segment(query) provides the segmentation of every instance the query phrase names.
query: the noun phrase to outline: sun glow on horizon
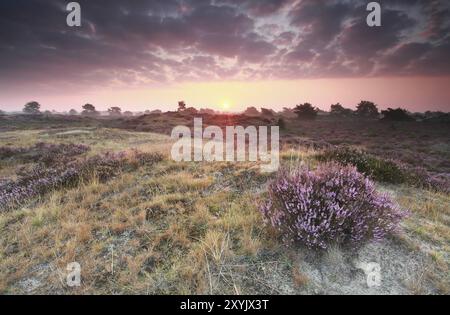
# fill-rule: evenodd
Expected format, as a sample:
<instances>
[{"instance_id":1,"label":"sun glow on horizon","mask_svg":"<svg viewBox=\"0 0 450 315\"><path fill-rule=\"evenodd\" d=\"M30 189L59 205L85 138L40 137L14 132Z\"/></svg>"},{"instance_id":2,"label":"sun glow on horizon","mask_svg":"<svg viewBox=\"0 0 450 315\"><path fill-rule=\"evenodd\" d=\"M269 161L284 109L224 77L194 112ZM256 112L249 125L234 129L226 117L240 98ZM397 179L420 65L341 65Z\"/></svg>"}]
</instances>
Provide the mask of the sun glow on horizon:
<instances>
[{"instance_id":1,"label":"sun glow on horizon","mask_svg":"<svg viewBox=\"0 0 450 315\"><path fill-rule=\"evenodd\" d=\"M366 78L362 79L348 78L336 80L331 79L297 80L235 81L174 83L169 85L163 85L135 88L122 87L118 88L100 87L74 91L68 90L48 91L41 89L24 90L18 89L12 89L2 94L2 103L0 109L8 111L20 111L26 103L32 99L38 101L42 106L43 110L67 111L73 108L80 111L83 104L89 103L94 105L97 110L104 111L113 106L121 107L123 111L140 111L160 109L164 111L177 110L178 102L183 99L188 107L207 108L229 113L242 111L251 106L258 108L264 107L280 111L285 107L292 108L297 104L308 102L324 110L329 110L331 104L340 103L346 107L354 109L361 100L365 99L375 102L381 110L390 107L404 107L411 111L432 110L448 111L448 101L450 97L450 76L446 77L388 78Z\"/></svg>"},{"instance_id":2,"label":"sun glow on horizon","mask_svg":"<svg viewBox=\"0 0 450 315\"><path fill-rule=\"evenodd\" d=\"M226 100L224 100L223 102L222 100L221 106L220 106L222 110L227 111L229 111L231 109L232 105L230 101Z\"/></svg>"}]
</instances>

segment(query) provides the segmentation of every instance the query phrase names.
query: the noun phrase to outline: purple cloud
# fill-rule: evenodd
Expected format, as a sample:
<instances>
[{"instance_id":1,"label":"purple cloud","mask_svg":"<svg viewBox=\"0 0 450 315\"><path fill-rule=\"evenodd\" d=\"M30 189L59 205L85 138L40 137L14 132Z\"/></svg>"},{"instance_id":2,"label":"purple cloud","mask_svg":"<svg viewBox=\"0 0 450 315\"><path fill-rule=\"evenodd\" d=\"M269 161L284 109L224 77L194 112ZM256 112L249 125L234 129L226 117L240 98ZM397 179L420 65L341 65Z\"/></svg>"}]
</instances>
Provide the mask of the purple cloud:
<instances>
[{"instance_id":1,"label":"purple cloud","mask_svg":"<svg viewBox=\"0 0 450 315\"><path fill-rule=\"evenodd\" d=\"M450 75L448 58L450 51L450 6L448 1L402 0L382 1L382 28L371 28L364 22L368 13L365 9L366 1L279 0L157 0L151 1L81 0L83 26L79 28L66 27L65 0L17 0L0 2L0 90L19 84L51 86L56 82L67 86L116 84L139 85L156 82L245 78L272 78L276 79L312 77L410 75Z\"/></svg>"}]
</instances>

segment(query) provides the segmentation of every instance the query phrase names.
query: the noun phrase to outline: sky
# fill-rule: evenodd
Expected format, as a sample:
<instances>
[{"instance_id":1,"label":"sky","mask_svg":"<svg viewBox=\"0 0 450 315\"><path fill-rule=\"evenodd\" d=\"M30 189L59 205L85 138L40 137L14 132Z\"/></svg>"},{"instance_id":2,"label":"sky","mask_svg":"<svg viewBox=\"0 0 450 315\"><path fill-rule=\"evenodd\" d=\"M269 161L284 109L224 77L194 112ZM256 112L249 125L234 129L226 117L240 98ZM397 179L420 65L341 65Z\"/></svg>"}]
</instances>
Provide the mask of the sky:
<instances>
[{"instance_id":1,"label":"sky","mask_svg":"<svg viewBox=\"0 0 450 315\"><path fill-rule=\"evenodd\" d=\"M176 109L178 101L183 100L190 106L236 111L252 106L279 109L308 101L323 110L338 102L353 109L360 100L374 101L380 108L402 107L412 111L438 110L450 111L450 0L380 0L382 27L369 27L366 22L368 1L360 0L122 0L90 0L78 1L81 6L81 27L69 27L66 23L68 0L1 0L0 5L0 109L9 111L20 110L27 101L38 101L44 109L63 111L73 108L79 110L84 103L93 103L100 111L116 105L125 110L139 111L156 109L169 110Z\"/></svg>"}]
</instances>

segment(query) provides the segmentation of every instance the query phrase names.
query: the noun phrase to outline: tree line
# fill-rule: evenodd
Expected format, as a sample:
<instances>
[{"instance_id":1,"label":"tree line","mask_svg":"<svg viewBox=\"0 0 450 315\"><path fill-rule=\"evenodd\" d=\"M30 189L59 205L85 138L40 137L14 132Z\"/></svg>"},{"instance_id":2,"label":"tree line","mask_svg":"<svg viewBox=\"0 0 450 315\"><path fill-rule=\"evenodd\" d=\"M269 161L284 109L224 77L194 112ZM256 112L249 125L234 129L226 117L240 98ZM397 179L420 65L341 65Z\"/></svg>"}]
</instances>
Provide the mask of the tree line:
<instances>
[{"instance_id":1,"label":"tree line","mask_svg":"<svg viewBox=\"0 0 450 315\"><path fill-rule=\"evenodd\" d=\"M402 108L379 110L377 105L370 101L361 101L354 110L346 108L339 103L331 105L328 114L332 117L339 117L344 118L355 117L367 119L378 119L396 121L413 121L417 118L422 119L426 119L432 117L450 115L440 112L427 112L423 114L417 113L413 114ZM284 108L282 112L278 113L271 109L263 108L259 111L254 107L248 107L242 114L249 116L255 116L274 117L279 115L292 118L297 118L301 120L313 120L318 117L321 110L309 103L297 104L294 108ZM195 115L196 114L217 114L217 112L211 109L203 109L198 110L193 107L188 107L184 101L178 102L178 112ZM96 110L95 106L90 103L83 105L80 114L73 108L67 113L70 115L79 115L94 117L100 115L100 112ZM42 114L41 109L41 105L35 101L26 103L23 109L23 113L33 115ZM122 112L121 107L113 106L106 111L111 117L128 116L134 116L131 111ZM147 110L142 114L162 113L160 110L152 111ZM51 114L53 113L45 110L44 114ZM0 110L0 115L6 114Z\"/></svg>"},{"instance_id":2,"label":"tree line","mask_svg":"<svg viewBox=\"0 0 450 315\"><path fill-rule=\"evenodd\" d=\"M22 111L26 114L31 114L33 115L42 114L41 109L41 105L35 101L26 103ZM80 114L84 116L99 116L100 112L96 109L94 105L88 103L83 105ZM129 116L133 116L133 113L130 111L126 111L122 113L122 109L119 107L110 107L107 111L110 116L122 116L120 115ZM79 113L75 109L71 109L68 113L71 115L78 115ZM43 113L49 113L47 111Z\"/></svg>"}]
</instances>

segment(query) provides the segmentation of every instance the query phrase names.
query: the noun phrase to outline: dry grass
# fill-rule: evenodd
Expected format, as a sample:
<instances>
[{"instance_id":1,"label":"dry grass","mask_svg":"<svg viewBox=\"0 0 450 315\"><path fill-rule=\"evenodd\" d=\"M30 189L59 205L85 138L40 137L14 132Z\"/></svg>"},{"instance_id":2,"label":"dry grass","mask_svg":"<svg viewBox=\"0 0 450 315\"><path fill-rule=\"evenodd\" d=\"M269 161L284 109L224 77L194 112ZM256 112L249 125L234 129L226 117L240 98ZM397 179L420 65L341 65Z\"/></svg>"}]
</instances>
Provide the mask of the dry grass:
<instances>
[{"instance_id":1,"label":"dry grass","mask_svg":"<svg viewBox=\"0 0 450 315\"><path fill-rule=\"evenodd\" d=\"M433 262L433 268L424 271L423 275L418 278L426 278L432 281L441 293L446 294L450 293L450 278L449 276L450 270L450 197L448 194L426 191L404 187L401 189L397 189L397 199L400 204L411 211L412 215L405 223L405 229L408 234L409 238L414 240L420 250L427 253L431 258ZM447 277L441 277L440 274L447 274Z\"/></svg>"},{"instance_id":2,"label":"dry grass","mask_svg":"<svg viewBox=\"0 0 450 315\"><path fill-rule=\"evenodd\" d=\"M293 268L293 279L295 286L301 288L307 285L309 280L309 278L297 268Z\"/></svg>"},{"instance_id":3,"label":"dry grass","mask_svg":"<svg viewBox=\"0 0 450 315\"><path fill-rule=\"evenodd\" d=\"M145 166L133 172L121 174L104 184L94 178L71 189L57 190L14 211L0 213L0 293L123 294L188 294L192 293L237 294L265 293L270 294L302 292L312 281L306 272L300 270L298 261L291 256L293 250L282 247L271 230L265 229L256 205L269 175L261 174L258 167L249 163L176 163L167 159L151 167ZM412 210L413 215L406 223L408 236L430 246L428 252L437 267L423 272L428 277L441 292L448 291L447 278L438 275L448 273L450 234L449 223L449 196L405 187L389 187L402 205ZM170 140L166 136L109 129L82 129L88 132L73 132L73 128L50 131L42 130L5 132L0 136L0 145L28 146L41 141L53 143L83 143L92 147L91 155L109 150L119 151L137 148L145 152L169 152ZM292 166L301 162L314 166L314 150L288 150L282 153L282 162ZM66 265L74 261L80 262L82 269L82 287L70 288L65 285ZM3 163L0 176L7 177L17 165ZM409 284L413 293L422 291L419 276L417 282Z\"/></svg>"},{"instance_id":4,"label":"dry grass","mask_svg":"<svg viewBox=\"0 0 450 315\"><path fill-rule=\"evenodd\" d=\"M231 188L239 184L233 178L234 171L226 164L208 164L209 173L194 163L175 163L167 160L151 168L144 167L133 173L125 173L104 184L95 179L84 183L73 189L56 191L18 210L1 214L2 238L0 245L0 282L2 291L6 293L30 292L99 293L204 293L211 289L207 268L214 269L236 255L247 255L254 256L259 252L263 238L260 217L250 194L239 195ZM137 148L146 151L163 151L167 146L167 138L162 143L154 139L144 143L153 135L136 133L131 135L121 131L115 135L116 139L112 149L118 148L122 150L142 140L142 145ZM82 265L82 287L73 289L66 287L60 276L65 274L65 266L74 260ZM102 134L109 133L104 137L111 137L110 131L99 130L90 135L83 134L85 144L93 145L96 153L113 142L102 142ZM35 288L23 285L25 278L38 282ZM33 131L30 136L41 142L40 133ZM223 171L223 177L215 177L208 175ZM223 187L222 178L226 176L227 187ZM46 142L59 142L59 139L47 139Z\"/></svg>"}]
</instances>

